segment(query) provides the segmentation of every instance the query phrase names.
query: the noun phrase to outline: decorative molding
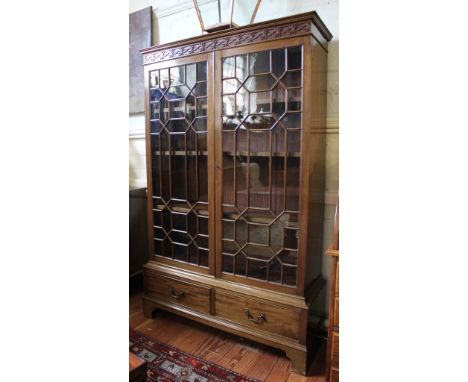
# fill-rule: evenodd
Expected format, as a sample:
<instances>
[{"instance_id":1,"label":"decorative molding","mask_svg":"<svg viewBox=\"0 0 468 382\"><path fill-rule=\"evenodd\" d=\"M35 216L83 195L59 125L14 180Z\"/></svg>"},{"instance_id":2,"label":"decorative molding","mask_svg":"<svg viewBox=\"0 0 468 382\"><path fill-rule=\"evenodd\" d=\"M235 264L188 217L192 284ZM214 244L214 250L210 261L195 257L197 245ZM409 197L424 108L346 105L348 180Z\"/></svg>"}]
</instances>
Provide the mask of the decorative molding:
<instances>
[{"instance_id":1,"label":"decorative molding","mask_svg":"<svg viewBox=\"0 0 468 382\"><path fill-rule=\"evenodd\" d=\"M155 52L143 53L143 61L144 65L150 64L166 60L198 54L253 43L297 36L311 33L311 20L304 21L274 26L244 32L234 35L221 37L165 49Z\"/></svg>"}]
</instances>

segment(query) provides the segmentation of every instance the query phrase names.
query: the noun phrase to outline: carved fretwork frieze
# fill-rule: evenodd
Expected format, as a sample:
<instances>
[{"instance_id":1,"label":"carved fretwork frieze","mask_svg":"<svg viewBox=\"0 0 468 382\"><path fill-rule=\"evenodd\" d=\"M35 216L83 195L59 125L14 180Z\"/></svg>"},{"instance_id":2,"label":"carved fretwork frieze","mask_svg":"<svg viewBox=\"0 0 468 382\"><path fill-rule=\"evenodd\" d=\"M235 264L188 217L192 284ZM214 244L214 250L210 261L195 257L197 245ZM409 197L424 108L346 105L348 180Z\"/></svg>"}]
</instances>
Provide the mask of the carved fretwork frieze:
<instances>
[{"instance_id":1,"label":"carved fretwork frieze","mask_svg":"<svg viewBox=\"0 0 468 382\"><path fill-rule=\"evenodd\" d=\"M296 36L306 34L311 32L311 21L302 21L283 25L268 27L247 32L243 32L235 35L216 38L209 40L180 46L154 52L144 53L143 60L145 65L167 60L216 50L265 41Z\"/></svg>"}]
</instances>

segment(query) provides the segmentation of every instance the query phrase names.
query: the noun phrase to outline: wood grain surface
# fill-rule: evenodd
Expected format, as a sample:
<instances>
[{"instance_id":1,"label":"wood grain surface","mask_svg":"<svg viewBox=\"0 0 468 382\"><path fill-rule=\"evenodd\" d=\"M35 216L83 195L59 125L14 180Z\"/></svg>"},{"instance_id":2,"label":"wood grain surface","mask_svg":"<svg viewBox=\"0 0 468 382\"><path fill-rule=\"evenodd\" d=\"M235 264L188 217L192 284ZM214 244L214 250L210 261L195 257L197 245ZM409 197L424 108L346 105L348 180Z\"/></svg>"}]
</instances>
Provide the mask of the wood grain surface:
<instances>
[{"instance_id":1,"label":"wood grain surface","mask_svg":"<svg viewBox=\"0 0 468 382\"><path fill-rule=\"evenodd\" d=\"M131 295L129 303L129 326L152 338L156 339L226 368L242 373L249 377L256 378L266 382L325 382L325 364L326 342L322 340L317 352L314 356L309 372L309 378L290 371L291 361L285 357L284 353L276 349L217 330L161 310L154 319L148 319L143 316L142 303L142 293Z\"/></svg>"}]
</instances>

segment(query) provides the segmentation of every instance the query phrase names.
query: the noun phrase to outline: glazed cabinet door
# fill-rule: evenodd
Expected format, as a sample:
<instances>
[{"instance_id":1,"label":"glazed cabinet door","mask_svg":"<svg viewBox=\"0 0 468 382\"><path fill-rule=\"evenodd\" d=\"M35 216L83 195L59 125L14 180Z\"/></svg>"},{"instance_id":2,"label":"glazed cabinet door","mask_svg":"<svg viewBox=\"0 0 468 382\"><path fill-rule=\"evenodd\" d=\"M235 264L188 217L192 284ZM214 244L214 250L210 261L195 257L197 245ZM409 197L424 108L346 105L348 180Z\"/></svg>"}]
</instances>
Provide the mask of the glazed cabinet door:
<instances>
[{"instance_id":1,"label":"glazed cabinet door","mask_svg":"<svg viewBox=\"0 0 468 382\"><path fill-rule=\"evenodd\" d=\"M212 84L212 60L208 54L187 58L163 62L145 67L145 78L147 86L146 99L147 104L146 115L148 190L148 209L150 213L150 247L155 260L186 268L194 269L204 273L214 272L213 256L210 252L212 245L214 212L212 189L209 184L213 153L211 104Z\"/></svg>"},{"instance_id":2,"label":"glazed cabinet door","mask_svg":"<svg viewBox=\"0 0 468 382\"><path fill-rule=\"evenodd\" d=\"M282 41L217 52L215 73L220 76L216 89L216 113L215 117L216 141L216 157L217 275L223 278L252 285L294 293L298 282L298 269L300 225L300 184L303 95L303 46L297 41Z\"/></svg>"}]
</instances>

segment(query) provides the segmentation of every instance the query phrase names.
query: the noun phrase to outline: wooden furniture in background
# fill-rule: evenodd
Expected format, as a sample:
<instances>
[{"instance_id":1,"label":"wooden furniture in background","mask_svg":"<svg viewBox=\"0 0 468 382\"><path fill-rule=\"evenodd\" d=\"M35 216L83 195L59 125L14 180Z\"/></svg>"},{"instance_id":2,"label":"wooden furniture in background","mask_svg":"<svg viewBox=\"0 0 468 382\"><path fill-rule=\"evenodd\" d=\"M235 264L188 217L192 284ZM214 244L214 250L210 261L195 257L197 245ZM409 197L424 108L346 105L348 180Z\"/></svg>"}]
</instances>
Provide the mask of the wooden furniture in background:
<instances>
[{"instance_id":1,"label":"wooden furniture in background","mask_svg":"<svg viewBox=\"0 0 468 382\"><path fill-rule=\"evenodd\" d=\"M291 361L284 356L282 352L268 346L239 337L187 319L165 311L161 311L153 318L145 318L142 309L142 293L136 293L130 297L129 315L130 327L150 337L175 347L183 351L254 379L266 382L325 382L326 340L318 336L317 350L311 366L309 368L309 377L290 372Z\"/></svg>"},{"instance_id":2,"label":"wooden furniture in background","mask_svg":"<svg viewBox=\"0 0 468 382\"><path fill-rule=\"evenodd\" d=\"M331 35L316 13L311 12L291 17L231 29L142 50L145 67L149 239L151 260L145 265L145 292L143 303L145 315L149 317L159 308L283 350L292 361L293 370L305 374L307 363L307 329L309 308L325 283L321 274L324 184L327 48Z\"/></svg>"},{"instance_id":3,"label":"wooden furniture in background","mask_svg":"<svg viewBox=\"0 0 468 382\"><path fill-rule=\"evenodd\" d=\"M129 352L129 382L142 382L146 381L147 367L147 362L137 356L131 352Z\"/></svg>"},{"instance_id":4,"label":"wooden furniture in background","mask_svg":"<svg viewBox=\"0 0 468 382\"><path fill-rule=\"evenodd\" d=\"M332 268L330 292L329 311L328 334L327 357L326 373L327 382L339 382L339 203L337 203L335 218L335 222L332 242L326 254L332 257Z\"/></svg>"}]
</instances>

